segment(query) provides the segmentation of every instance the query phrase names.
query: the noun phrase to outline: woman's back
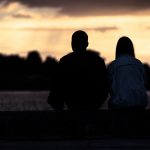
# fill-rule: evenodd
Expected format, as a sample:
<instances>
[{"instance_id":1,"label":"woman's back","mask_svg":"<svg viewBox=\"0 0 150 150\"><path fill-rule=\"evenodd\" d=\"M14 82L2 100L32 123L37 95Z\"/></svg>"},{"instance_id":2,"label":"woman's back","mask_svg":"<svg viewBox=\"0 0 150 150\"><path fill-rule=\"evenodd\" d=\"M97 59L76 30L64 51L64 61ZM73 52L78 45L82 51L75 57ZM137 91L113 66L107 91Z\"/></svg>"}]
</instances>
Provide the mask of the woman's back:
<instances>
[{"instance_id":1,"label":"woman's back","mask_svg":"<svg viewBox=\"0 0 150 150\"><path fill-rule=\"evenodd\" d=\"M111 98L109 102L109 106L112 108L117 109L117 108L136 107L143 107L147 105L147 97L145 88L144 83L144 69L142 64L140 61L129 55L122 55L114 61L112 62L108 68L108 72L110 87L110 94Z\"/></svg>"},{"instance_id":2,"label":"woman's back","mask_svg":"<svg viewBox=\"0 0 150 150\"><path fill-rule=\"evenodd\" d=\"M147 105L148 101L146 92L144 84L144 68L141 62L135 58L134 46L129 37L123 36L118 40L116 48L116 60L112 62L108 68L108 74L110 89L110 95L111 97L109 103L109 107L113 109L130 108L143 108Z\"/></svg>"}]
</instances>

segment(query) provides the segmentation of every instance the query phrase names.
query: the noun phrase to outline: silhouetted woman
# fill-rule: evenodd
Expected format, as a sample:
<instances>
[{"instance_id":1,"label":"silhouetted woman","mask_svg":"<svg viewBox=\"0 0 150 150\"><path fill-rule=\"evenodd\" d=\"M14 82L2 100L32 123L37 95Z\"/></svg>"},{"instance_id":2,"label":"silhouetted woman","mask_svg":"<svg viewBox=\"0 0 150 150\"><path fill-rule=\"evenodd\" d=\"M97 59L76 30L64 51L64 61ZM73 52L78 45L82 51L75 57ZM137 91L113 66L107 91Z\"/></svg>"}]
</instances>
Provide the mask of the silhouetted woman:
<instances>
[{"instance_id":1,"label":"silhouetted woman","mask_svg":"<svg viewBox=\"0 0 150 150\"><path fill-rule=\"evenodd\" d=\"M146 106L148 102L147 96L144 83L144 71L143 64L137 59L135 57L134 49L132 41L127 37L121 37L118 41L116 48L116 60L115 60L109 65L108 69L108 73L110 89L110 93L109 108L112 109L128 109L132 110L133 109L144 109Z\"/></svg>"}]
</instances>

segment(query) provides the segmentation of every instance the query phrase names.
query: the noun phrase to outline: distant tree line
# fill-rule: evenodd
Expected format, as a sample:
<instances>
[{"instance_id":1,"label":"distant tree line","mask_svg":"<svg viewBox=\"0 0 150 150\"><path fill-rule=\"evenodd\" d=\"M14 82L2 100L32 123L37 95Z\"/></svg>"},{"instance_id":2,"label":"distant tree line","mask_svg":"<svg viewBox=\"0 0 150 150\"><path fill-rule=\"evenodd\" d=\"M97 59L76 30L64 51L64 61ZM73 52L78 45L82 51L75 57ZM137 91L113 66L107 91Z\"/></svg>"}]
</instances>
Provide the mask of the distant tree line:
<instances>
[{"instance_id":1,"label":"distant tree line","mask_svg":"<svg viewBox=\"0 0 150 150\"><path fill-rule=\"evenodd\" d=\"M29 52L26 58L21 57L18 55L8 55L0 54L0 90L46 90L50 89L52 79L58 64L57 60L54 58L50 56L47 57L45 61L42 61L40 54L37 50L35 50Z\"/></svg>"},{"instance_id":2,"label":"distant tree line","mask_svg":"<svg viewBox=\"0 0 150 150\"><path fill-rule=\"evenodd\" d=\"M27 57L21 57L18 55L10 55L0 54L0 90L50 90L52 80L57 68L58 63L57 59L53 58L54 57L48 56L43 62L40 54L37 50L33 50L28 53ZM150 67L149 65L145 63L144 65L145 71L145 81L146 89L150 91Z\"/></svg>"}]
</instances>

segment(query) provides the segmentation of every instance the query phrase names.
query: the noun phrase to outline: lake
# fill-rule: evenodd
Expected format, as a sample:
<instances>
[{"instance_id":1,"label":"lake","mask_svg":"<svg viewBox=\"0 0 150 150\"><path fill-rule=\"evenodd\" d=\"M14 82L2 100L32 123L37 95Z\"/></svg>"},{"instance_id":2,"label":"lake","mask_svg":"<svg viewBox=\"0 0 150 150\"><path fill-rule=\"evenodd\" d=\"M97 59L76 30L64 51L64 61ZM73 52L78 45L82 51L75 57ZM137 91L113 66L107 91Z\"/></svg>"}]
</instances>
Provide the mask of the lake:
<instances>
[{"instance_id":1,"label":"lake","mask_svg":"<svg viewBox=\"0 0 150 150\"><path fill-rule=\"evenodd\" d=\"M51 106L47 103L47 99L49 94L49 91L1 91L0 94L0 111L38 111L53 110ZM100 109L108 109L107 104L107 100ZM147 107L147 109L150 109L150 92L146 92L148 93L149 101L149 103Z\"/></svg>"},{"instance_id":2,"label":"lake","mask_svg":"<svg viewBox=\"0 0 150 150\"><path fill-rule=\"evenodd\" d=\"M4 92L0 92L0 111L33 111L37 110L41 111L46 110L52 110L52 108L47 103L47 99L49 92L47 91L15 91L16 92L8 91L2 91Z\"/></svg>"}]
</instances>

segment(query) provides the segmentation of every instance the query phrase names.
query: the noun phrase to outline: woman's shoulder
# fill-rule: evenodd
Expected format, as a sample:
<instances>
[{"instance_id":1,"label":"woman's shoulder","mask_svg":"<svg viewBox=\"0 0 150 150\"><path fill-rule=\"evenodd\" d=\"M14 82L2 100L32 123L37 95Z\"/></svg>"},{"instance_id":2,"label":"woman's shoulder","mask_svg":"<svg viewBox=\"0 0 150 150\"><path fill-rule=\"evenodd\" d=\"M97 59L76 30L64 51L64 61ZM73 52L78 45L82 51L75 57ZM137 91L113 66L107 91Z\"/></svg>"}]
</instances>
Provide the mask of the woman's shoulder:
<instances>
[{"instance_id":1,"label":"woman's shoulder","mask_svg":"<svg viewBox=\"0 0 150 150\"><path fill-rule=\"evenodd\" d=\"M138 59L133 57L131 61L134 65L140 67L140 68L144 68L144 66L142 62Z\"/></svg>"},{"instance_id":2,"label":"woman's shoulder","mask_svg":"<svg viewBox=\"0 0 150 150\"><path fill-rule=\"evenodd\" d=\"M107 65L108 70L111 70L117 68L121 66L126 66L127 64L127 66L131 65L135 65L138 66L143 67L143 63L138 59L133 57L124 56L126 57L120 57L116 59Z\"/></svg>"},{"instance_id":3,"label":"woman's shoulder","mask_svg":"<svg viewBox=\"0 0 150 150\"><path fill-rule=\"evenodd\" d=\"M133 64L142 65L142 62L138 59L132 56L126 55L124 55L120 57L114 61L115 63L116 64L121 65L125 65L128 64L126 65Z\"/></svg>"},{"instance_id":4,"label":"woman's shoulder","mask_svg":"<svg viewBox=\"0 0 150 150\"><path fill-rule=\"evenodd\" d=\"M107 67L108 72L110 72L114 69L116 62L116 60L114 60L108 64Z\"/></svg>"},{"instance_id":5,"label":"woman's shoulder","mask_svg":"<svg viewBox=\"0 0 150 150\"><path fill-rule=\"evenodd\" d=\"M135 58L135 60L139 65L143 65L143 64L139 59Z\"/></svg>"}]
</instances>

